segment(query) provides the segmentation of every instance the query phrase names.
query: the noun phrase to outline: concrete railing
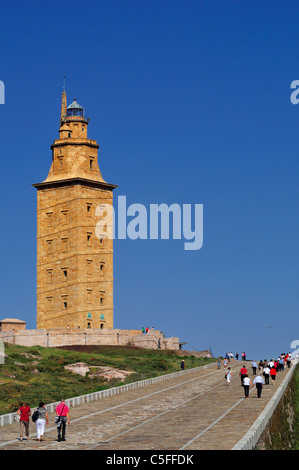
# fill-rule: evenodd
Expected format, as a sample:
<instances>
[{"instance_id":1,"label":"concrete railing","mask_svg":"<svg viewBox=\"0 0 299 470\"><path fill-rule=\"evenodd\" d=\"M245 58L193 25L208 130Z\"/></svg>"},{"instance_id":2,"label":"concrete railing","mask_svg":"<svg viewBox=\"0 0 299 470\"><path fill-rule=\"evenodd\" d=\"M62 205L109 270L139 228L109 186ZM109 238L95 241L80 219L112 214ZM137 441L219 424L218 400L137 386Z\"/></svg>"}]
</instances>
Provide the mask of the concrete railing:
<instances>
[{"instance_id":1,"label":"concrete railing","mask_svg":"<svg viewBox=\"0 0 299 470\"><path fill-rule=\"evenodd\" d=\"M273 414L285 392L288 385L298 363L298 359L292 362L292 365L286 376L262 412L249 430L235 445L231 450L252 450L256 445L262 433L265 429L269 422Z\"/></svg>"},{"instance_id":2,"label":"concrete railing","mask_svg":"<svg viewBox=\"0 0 299 470\"><path fill-rule=\"evenodd\" d=\"M217 362L212 362L212 363L201 366L156 377L126 384L116 387L71 398L65 400L66 404L69 408L93 401L103 399L103 398L115 395L136 389L177 377L183 374L187 374L197 370L204 369L215 366ZM16 412L7 414L0 415L0 427L9 424L11 424L18 421L18 416ZM48 413L54 412L56 407L60 402L60 401L52 403L46 405ZM30 408L35 409L37 406Z\"/></svg>"}]
</instances>

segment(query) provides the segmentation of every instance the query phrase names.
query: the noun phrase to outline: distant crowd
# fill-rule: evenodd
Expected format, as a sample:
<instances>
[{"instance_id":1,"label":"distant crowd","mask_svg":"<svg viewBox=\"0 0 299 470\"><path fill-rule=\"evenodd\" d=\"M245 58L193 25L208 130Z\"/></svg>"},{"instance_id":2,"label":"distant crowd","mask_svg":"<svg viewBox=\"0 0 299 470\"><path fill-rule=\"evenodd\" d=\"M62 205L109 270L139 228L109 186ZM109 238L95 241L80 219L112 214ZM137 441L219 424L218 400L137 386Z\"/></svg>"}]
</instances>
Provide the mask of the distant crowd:
<instances>
[{"instance_id":1,"label":"distant crowd","mask_svg":"<svg viewBox=\"0 0 299 470\"><path fill-rule=\"evenodd\" d=\"M290 368L292 359L292 353L283 353L276 359L272 359L268 361L265 359L258 362L254 361L251 362L252 374L254 378L252 382L249 376L246 364L243 364L239 372L242 387L244 388L244 394L245 398L249 397L250 388L256 386L257 392L257 397L260 398L264 385L269 385L271 380L272 385L274 386L277 375L280 371L284 371L285 367ZM231 352L225 354L223 361L223 366L226 371L225 376L228 385L230 385L233 375L230 366L228 365L231 361L238 360L238 352L235 357ZM221 369L222 361L222 357L219 356L217 361L218 369ZM245 362L244 356L246 359L246 354L242 352L242 357Z\"/></svg>"}]
</instances>

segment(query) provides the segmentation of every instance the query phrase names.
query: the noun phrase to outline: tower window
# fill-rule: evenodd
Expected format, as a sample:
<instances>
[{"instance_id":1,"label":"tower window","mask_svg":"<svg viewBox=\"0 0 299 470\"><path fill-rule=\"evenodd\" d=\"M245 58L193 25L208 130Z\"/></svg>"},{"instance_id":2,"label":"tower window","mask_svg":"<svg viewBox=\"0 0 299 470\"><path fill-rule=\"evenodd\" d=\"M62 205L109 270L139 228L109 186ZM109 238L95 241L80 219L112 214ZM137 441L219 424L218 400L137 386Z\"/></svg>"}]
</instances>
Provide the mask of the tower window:
<instances>
[{"instance_id":1,"label":"tower window","mask_svg":"<svg viewBox=\"0 0 299 470\"><path fill-rule=\"evenodd\" d=\"M89 164L90 166L90 170L93 170L93 158L90 158Z\"/></svg>"},{"instance_id":2,"label":"tower window","mask_svg":"<svg viewBox=\"0 0 299 470\"><path fill-rule=\"evenodd\" d=\"M53 297L48 297L46 298L47 304L47 309L51 311L52 310L53 302Z\"/></svg>"},{"instance_id":3,"label":"tower window","mask_svg":"<svg viewBox=\"0 0 299 470\"><path fill-rule=\"evenodd\" d=\"M51 284L53 280L53 270L51 269L47 269L47 280L49 284Z\"/></svg>"},{"instance_id":4,"label":"tower window","mask_svg":"<svg viewBox=\"0 0 299 470\"><path fill-rule=\"evenodd\" d=\"M90 246L91 240L91 233L88 232L87 235L87 242L88 246Z\"/></svg>"},{"instance_id":5,"label":"tower window","mask_svg":"<svg viewBox=\"0 0 299 470\"><path fill-rule=\"evenodd\" d=\"M89 277L92 273L92 260L87 260L87 274Z\"/></svg>"},{"instance_id":6,"label":"tower window","mask_svg":"<svg viewBox=\"0 0 299 470\"><path fill-rule=\"evenodd\" d=\"M106 292L102 291L100 293L100 305L103 306L104 304L105 297L105 293Z\"/></svg>"},{"instance_id":7,"label":"tower window","mask_svg":"<svg viewBox=\"0 0 299 470\"><path fill-rule=\"evenodd\" d=\"M91 203L87 203L86 209L87 215L88 216L92 215L91 214L91 208L92 204Z\"/></svg>"},{"instance_id":8,"label":"tower window","mask_svg":"<svg viewBox=\"0 0 299 470\"><path fill-rule=\"evenodd\" d=\"M68 307L68 302L67 295L63 295L62 297L63 301L63 308L66 310Z\"/></svg>"},{"instance_id":9,"label":"tower window","mask_svg":"<svg viewBox=\"0 0 299 470\"><path fill-rule=\"evenodd\" d=\"M63 253L67 253L68 247L68 238L63 238L62 241L62 251Z\"/></svg>"},{"instance_id":10,"label":"tower window","mask_svg":"<svg viewBox=\"0 0 299 470\"><path fill-rule=\"evenodd\" d=\"M58 168L59 170L63 170L63 165L64 167L63 162L63 156L59 156L58 159Z\"/></svg>"},{"instance_id":11,"label":"tower window","mask_svg":"<svg viewBox=\"0 0 299 470\"><path fill-rule=\"evenodd\" d=\"M92 291L93 290L89 289L87 291L87 303L90 304L91 304L91 301Z\"/></svg>"},{"instance_id":12,"label":"tower window","mask_svg":"<svg viewBox=\"0 0 299 470\"><path fill-rule=\"evenodd\" d=\"M51 212L47 213L48 228L49 227L53 226L52 225L53 218L53 214L54 213Z\"/></svg>"},{"instance_id":13,"label":"tower window","mask_svg":"<svg viewBox=\"0 0 299 470\"><path fill-rule=\"evenodd\" d=\"M63 271L63 276L64 280L67 280L68 276L68 272L67 269L64 268Z\"/></svg>"},{"instance_id":14,"label":"tower window","mask_svg":"<svg viewBox=\"0 0 299 470\"><path fill-rule=\"evenodd\" d=\"M53 240L47 240L47 248L48 254L52 254L53 250Z\"/></svg>"},{"instance_id":15,"label":"tower window","mask_svg":"<svg viewBox=\"0 0 299 470\"><path fill-rule=\"evenodd\" d=\"M103 277L105 268L105 263L101 262L100 263L100 275L102 275Z\"/></svg>"},{"instance_id":16,"label":"tower window","mask_svg":"<svg viewBox=\"0 0 299 470\"><path fill-rule=\"evenodd\" d=\"M60 211L62 212L63 224L67 224L68 222L68 211L66 210L62 210L64 211Z\"/></svg>"}]
</instances>

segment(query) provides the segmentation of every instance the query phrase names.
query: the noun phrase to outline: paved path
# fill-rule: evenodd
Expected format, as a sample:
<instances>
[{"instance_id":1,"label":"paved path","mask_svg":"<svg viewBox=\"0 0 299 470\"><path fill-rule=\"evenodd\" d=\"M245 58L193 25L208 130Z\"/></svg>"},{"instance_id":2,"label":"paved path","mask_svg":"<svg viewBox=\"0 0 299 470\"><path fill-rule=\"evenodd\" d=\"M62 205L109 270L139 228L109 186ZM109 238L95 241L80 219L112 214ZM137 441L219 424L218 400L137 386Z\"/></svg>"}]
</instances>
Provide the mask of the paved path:
<instances>
[{"instance_id":1,"label":"paved path","mask_svg":"<svg viewBox=\"0 0 299 470\"><path fill-rule=\"evenodd\" d=\"M278 373L276 383L264 386L261 399L256 398L256 388L252 389L249 399L244 399L243 388L240 384L239 371L243 362L230 363L233 373L232 383L228 386L224 378L225 369L218 370L216 365L208 368L182 374L175 378L117 395L81 405L70 410L71 424L67 426L67 441L58 443L53 413L49 415L50 425L46 427L45 440L40 443L36 438L35 424L30 423L31 436L29 440L19 441L19 423L14 423L0 428L0 450L17 450L32 449L55 450L213 450L230 450L249 429L266 405L287 373L287 369ZM253 379L249 361L247 365L250 378Z\"/></svg>"}]
</instances>

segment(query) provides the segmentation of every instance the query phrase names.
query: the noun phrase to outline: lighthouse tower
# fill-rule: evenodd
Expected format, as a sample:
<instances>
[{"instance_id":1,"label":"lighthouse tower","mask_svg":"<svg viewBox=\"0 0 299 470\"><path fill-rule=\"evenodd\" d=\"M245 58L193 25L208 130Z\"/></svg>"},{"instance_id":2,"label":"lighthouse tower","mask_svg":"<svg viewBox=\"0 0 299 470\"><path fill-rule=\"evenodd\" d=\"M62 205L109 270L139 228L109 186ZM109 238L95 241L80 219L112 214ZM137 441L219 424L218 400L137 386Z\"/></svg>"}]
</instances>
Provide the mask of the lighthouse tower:
<instances>
[{"instance_id":1,"label":"lighthouse tower","mask_svg":"<svg viewBox=\"0 0 299 470\"><path fill-rule=\"evenodd\" d=\"M87 133L89 120L85 115L83 107L79 105L76 99L67 107L66 91L63 90L61 104L59 138L52 143L52 161L48 176L43 182L33 185L37 190L37 329L57 328L113 328L113 240L106 237L105 233L96 236L95 229L100 217L96 216L96 208L113 203L113 190L117 187L104 181L98 163L98 152L99 146L96 141L88 138Z\"/></svg>"}]
</instances>

